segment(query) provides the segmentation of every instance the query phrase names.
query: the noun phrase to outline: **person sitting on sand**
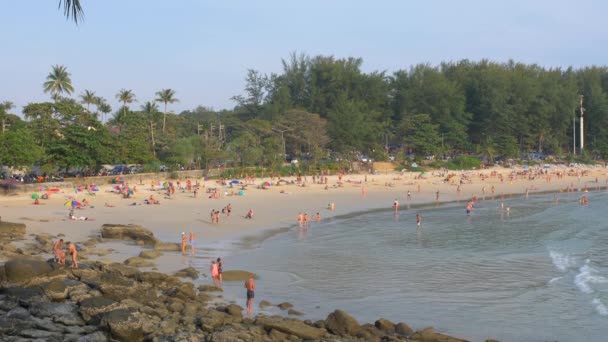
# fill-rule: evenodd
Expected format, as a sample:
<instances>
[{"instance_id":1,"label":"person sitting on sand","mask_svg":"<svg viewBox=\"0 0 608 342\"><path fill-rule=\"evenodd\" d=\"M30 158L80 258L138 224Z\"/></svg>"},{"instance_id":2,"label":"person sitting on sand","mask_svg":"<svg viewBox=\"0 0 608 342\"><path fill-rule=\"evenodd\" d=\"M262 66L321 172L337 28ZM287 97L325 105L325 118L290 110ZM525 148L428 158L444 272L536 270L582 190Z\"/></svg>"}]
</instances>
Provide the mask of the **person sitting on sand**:
<instances>
[{"instance_id":1,"label":"person sitting on sand","mask_svg":"<svg viewBox=\"0 0 608 342\"><path fill-rule=\"evenodd\" d=\"M249 210L246 215L245 218L248 219L252 219L253 217L254 212L252 211L254 210L250 209Z\"/></svg>"}]
</instances>

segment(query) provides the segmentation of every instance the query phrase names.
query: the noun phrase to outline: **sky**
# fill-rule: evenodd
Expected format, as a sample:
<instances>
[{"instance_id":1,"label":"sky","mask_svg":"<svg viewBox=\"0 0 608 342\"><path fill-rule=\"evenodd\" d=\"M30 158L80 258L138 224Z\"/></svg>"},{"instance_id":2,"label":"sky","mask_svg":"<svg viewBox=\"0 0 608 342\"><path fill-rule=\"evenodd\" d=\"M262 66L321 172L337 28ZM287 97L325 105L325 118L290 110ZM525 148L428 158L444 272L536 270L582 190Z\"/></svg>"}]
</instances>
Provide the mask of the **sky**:
<instances>
[{"instance_id":1,"label":"sky","mask_svg":"<svg viewBox=\"0 0 608 342\"><path fill-rule=\"evenodd\" d=\"M114 96L121 88L132 89L138 101L133 108L154 99L156 90L173 88L179 101L168 108L177 113L202 105L218 110L232 108L235 104L230 98L243 92L246 69L256 69L263 73L281 72L281 61L294 52L311 55L332 55L339 58L361 57L364 72L383 71L389 73L421 63L437 64L446 61L490 59L497 62L516 61L554 67L605 65L608 60L608 28L604 23L608 1L518 0L427 0L423 1L395 0L312 0L300 1L278 0L81 0L85 13L85 21L78 25L66 20L56 0L1 0L0 21L0 101L13 101L18 114L27 103L49 100L49 95L43 93L42 84L54 64L65 65L70 73L77 96L87 88L108 99L115 111L119 105Z\"/></svg>"}]
</instances>

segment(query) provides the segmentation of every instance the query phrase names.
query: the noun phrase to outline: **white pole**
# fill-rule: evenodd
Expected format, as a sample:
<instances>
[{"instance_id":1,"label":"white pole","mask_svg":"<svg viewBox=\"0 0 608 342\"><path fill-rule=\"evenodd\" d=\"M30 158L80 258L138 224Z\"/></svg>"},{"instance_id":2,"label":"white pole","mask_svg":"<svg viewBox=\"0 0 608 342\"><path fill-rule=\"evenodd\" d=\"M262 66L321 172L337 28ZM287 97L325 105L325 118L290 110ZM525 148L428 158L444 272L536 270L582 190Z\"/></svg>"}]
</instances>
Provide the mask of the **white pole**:
<instances>
[{"instance_id":1,"label":"white pole","mask_svg":"<svg viewBox=\"0 0 608 342\"><path fill-rule=\"evenodd\" d=\"M581 154L584 148L584 115L583 100L584 96L582 95L580 95L580 146Z\"/></svg>"}]
</instances>

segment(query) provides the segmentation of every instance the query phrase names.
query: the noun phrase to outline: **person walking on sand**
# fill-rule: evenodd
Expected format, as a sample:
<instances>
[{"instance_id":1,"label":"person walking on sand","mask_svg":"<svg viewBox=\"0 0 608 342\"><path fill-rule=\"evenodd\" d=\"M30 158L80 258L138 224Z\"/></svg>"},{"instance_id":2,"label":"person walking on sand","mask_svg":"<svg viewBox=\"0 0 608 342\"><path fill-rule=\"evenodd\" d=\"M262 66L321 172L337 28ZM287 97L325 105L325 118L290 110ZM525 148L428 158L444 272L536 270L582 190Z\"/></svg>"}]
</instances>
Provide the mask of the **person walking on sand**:
<instances>
[{"instance_id":1,"label":"person walking on sand","mask_svg":"<svg viewBox=\"0 0 608 342\"><path fill-rule=\"evenodd\" d=\"M211 267L210 270L214 284L215 287L219 287L219 272L218 263L217 265L216 261L212 261Z\"/></svg>"},{"instance_id":2,"label":"person walking on sand","mask_svg":"<svg viewBox=\"0 0 608 342\"><path fill-rule=\"evenodd\" d=\"M216 261L218 270L218 274L219 286L222 287L222 283L223 281L222 277L223 269L223 261L218 257Z\"/></svg>"},{"instance_id":3,"label":"person walking on sand","mask_svg":"<svg viewBox=\"0 0 608 342\"><path fill-rule=\"evenodd\" d=\"M438 203L439 199L439 194L440 194L439 190L437 190L436 195L436 200Z\"/></svg>"},{"instance_id":4,"label":"person walking on sand","mask_svg":"<svg viewBox=\"0 0 608 342\"><path fill-rule=\"evenodd\" d=\"M244 287L246 288L247 304L247 311L248 315L252 315L253 313L253 303L255 295L254 290L255 292L255 287L254 278L252 277L245 281Z\"/></svg>"},{"instance_id":5,"label":"person walking on sand","mask_svg":"<svg viewBox=\"0 0 608 342\"><path fill-rule=\"evenodd\" d=\"M72 242L68 242L68 249L69 253L71 256L72 263L71 268L78 268L77 255L77 250L75 246Z\"/></svg>"},{"instance_id":6,"label":"person walking on sand","mask_svg":"<svg viewBox=\"0 0 608 342\"><path fill-rule=\"evenodd\" d=\"M194 239L194 233L191 231L190 230L189 237L189 242L191 249L191 254L193 255L195 254Z\"/></svg>"},{"instance_id":7,"label":"person walking on sand","mask_svg":"<svg viewBox=\"0 0 608 342\"><path fill-rule=\"evenodd\" d=\"M184 231L183 233L182 231L181 236L181 247L182 255L186 255L187 237Z\"/></svg>"},{"instance_id":8,"label":"person walking on sand","mask_svg":"<svg viewBox=\"0 0 608 342\"><path fill-rule=\"evenodd\" d=\"M420 228L421 227L422 217L418 212L416 215L416 223L418 228Z\"/></svg>"},{"instance_id":9,"label":"person walking on sand","mask_svg":"<svg viewBox=\"0 0 608 342\"><path fill-rule=\"evenodd\" d=\"M411 199L411 192L409 189L407 192L407 200L410 201Z\"/></svg>"}]
</instances>

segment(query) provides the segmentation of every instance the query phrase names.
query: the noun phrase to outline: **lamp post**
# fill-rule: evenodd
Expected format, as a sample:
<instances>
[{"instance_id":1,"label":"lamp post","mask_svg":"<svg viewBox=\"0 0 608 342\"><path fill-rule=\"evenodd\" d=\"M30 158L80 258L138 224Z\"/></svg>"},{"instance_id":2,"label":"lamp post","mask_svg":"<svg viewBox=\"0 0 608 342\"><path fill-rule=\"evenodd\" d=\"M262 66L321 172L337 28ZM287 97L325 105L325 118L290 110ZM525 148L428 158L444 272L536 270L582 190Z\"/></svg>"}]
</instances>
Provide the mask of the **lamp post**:
<instances>
[{"instance_id":1,"label":"lamp post","mask_svg":"<svg viewBox=\"0 0 608 342\"><path fill-rule=\"evenodd\" d=\"M584 114L585 110L583 107L583 102L584 96L580 94L580 147L581 155L584 148Z\"/></svg>"},{"instance_id":2,"label":"lamp post","mask_svg":"<svg viewBox=\"0 0 608 342\"><path fill-rule=\"evenodd\" d=\"M283 153L284 151L283 157L284 155L284 161L286 158L286 148L284 136L284 133L289 131L293 131L295 129L287 129L281 130L276 128L272 128L272 130L279 132L281 135L283 147Z\"/></svg>"}]
</instances>

